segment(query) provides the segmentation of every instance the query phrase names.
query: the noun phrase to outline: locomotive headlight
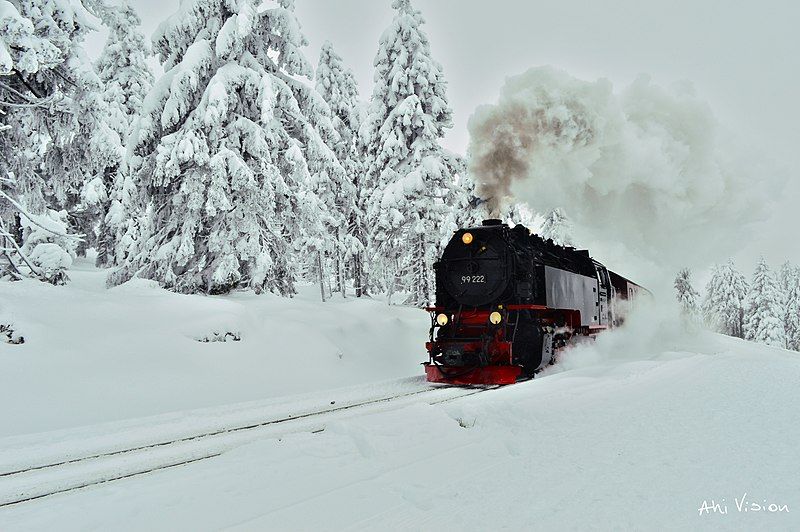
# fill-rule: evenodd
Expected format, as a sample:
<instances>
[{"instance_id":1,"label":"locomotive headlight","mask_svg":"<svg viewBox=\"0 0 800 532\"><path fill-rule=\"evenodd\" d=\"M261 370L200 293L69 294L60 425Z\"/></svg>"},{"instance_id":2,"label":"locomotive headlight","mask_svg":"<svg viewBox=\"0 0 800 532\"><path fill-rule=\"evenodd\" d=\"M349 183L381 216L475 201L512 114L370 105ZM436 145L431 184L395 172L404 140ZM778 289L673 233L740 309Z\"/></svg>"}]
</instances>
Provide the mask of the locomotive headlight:
<instances>
[{"instance_id":1,"label":"locomotive headlight","mask_svg":"<svg viewBox=\"0 0 800 532\"><path fill-rule=\"evenodd\" d=\"M462 242L467 245L473 242L473 236L470 232L465 232L462 236Z\"/></svg>"},{"instance_id":2,"label":"locomotive headlight","mask_svg":"<svg viewBox=\"0 0 800 532\"><path fill-rule=\"evenodd\" d=\"M495 325L499 324L502 320L502 316L500 312L494 311L489 315L489 322Z\"/></svg>"},{"instance_id":3,"label":"locomotive headlight","mask_svg":"<svg viewBox=\"0 0 800 532\"><path fill-rule=\"evenodd\" d=\"M449 321L449 317L445 314L438 314L436 317L436 322L441 326L445 326Z\"/></svg>"}]
</instances>

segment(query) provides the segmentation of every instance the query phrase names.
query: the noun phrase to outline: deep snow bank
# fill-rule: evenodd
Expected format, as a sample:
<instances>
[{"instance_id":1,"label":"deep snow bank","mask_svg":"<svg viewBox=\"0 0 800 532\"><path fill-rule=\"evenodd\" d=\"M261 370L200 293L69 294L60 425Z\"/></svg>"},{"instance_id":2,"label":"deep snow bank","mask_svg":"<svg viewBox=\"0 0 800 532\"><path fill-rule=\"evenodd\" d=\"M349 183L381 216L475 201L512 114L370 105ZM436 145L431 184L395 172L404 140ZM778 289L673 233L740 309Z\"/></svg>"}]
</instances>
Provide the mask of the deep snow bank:
<instances>
[{"instance_id":1,"label":"deep snow bank","mask_svg":"<svg viewBox=\"0 0 800 532\"><path fill-rule=\"evenodd\" d=\"M83 262L70 272L73 282L60 288L33 281L0 284L0 323L10 322L26 342L15 346L0 341L0 415L0 437L55 429L348 386L420 374L429 317L422 311L406 307L388 306L379 300L336 299L321 305L317 290L309 286L293 299L239 293L224 297L186 296L165 291L148 281L134 281L107 291L104 286L105 273ZM200 342L229 332L240 336L242 341Z\"/></svg>"}]
</instances>

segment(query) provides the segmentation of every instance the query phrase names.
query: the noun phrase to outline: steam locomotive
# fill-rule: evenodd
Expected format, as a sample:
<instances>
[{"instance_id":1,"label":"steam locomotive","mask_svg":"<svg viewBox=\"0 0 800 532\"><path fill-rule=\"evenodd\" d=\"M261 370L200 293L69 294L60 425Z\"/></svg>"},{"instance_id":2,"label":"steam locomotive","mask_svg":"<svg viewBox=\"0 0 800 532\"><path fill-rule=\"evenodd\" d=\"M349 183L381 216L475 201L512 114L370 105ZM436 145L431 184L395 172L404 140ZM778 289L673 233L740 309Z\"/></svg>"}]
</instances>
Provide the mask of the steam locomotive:
<instances>
[{"instance_id":1,"label":"steam locomotive","mask_svg":"<svg viewBox=\"0 0 800 532\"><path fill-rule=\"evenodd\" d=\"M622 322L627 300L631 300L646 289L608 269L589 255L588 251L556 245L552 240L544 240L521 225L510 227L499 220L484 220L482 225L458 230L444 249L441 259L435 264L436 296L435 306L427 308L431 315L430 339L426 344L430 360L424 364L428 381L456 384L510 384L530 376L554 360L554 352L578 335L590 336Z\"/></svg>"}]
</instances>

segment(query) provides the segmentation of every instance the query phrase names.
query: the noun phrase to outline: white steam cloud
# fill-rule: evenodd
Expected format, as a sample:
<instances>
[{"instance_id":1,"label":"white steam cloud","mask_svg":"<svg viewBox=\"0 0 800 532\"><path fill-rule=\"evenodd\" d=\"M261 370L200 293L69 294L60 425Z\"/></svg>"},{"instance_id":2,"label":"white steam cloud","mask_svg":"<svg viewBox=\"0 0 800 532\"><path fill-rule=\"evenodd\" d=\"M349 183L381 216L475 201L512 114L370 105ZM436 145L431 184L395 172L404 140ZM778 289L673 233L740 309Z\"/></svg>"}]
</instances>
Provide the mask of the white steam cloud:
<instances>
[{"instance_id":1,"label":"white steam cloud","mask_svg":"<svg viewBox=\"0 0 800 532\"><path fill-rule=\"evenodd\" d=\"M640 276L654 265L670 273L679 266L700 266L727 256L741 245L747 227L765 217L770 196L776 194L766 182L773 177L753 162L759 159L733 143L719 125L707 104L696 96L688 84L669 90L654 84L645 76L617 94L608 80L584 81L545 66L508 79L496 104L479 107L470 120L470 171L478 186L478 193L498 210L510 200L523 200L541 213L560 206L575 223L577 240L608 260L627 261L636 256Z\"/></svg>"},{"instance_id":2,"label":"white steam cloud","mask_svg":"<svg viewBox=\"0 0 800 532\"><path fill-rule=\"evenodd\" d=\"M585 339L560 351L555 365L544 368L542 376L578 369L585 370L583 374L602 374L626 363L642 361L674 361L681 358L695 358L701 355L714 355L727 352L739 341L710 332L702 328L699 323L684 315L674 299L668 298L660 301L650 298L640 298L627 316L624 325L598 335L596 339ZM683 365L676 366L685 369Z\"/></svg>"}]
</instances>

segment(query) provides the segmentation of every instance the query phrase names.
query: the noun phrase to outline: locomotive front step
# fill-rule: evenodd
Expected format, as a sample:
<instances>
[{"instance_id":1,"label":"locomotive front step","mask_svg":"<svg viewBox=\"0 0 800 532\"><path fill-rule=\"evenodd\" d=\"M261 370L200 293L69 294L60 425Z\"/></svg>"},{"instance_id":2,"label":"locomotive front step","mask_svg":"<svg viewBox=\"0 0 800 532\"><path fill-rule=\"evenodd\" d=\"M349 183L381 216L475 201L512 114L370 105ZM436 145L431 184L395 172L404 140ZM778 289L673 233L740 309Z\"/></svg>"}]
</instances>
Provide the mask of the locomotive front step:
<instances>
[{"instance_id":1,"label":"locomotive front step","mask_svg":"<svg viewBox=\"0 0 800 532\"><path fill-rule=\"evenodd\" d=\"M467 368L454 366L450 367L428 363L424 363L427 378L428 382L446 383L458 385L469 385L488 384L503 385L516 383L522 372L522 368L516 365L494 366L488 366L473 368Z\"/></svg>"}]
</instances>

